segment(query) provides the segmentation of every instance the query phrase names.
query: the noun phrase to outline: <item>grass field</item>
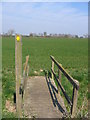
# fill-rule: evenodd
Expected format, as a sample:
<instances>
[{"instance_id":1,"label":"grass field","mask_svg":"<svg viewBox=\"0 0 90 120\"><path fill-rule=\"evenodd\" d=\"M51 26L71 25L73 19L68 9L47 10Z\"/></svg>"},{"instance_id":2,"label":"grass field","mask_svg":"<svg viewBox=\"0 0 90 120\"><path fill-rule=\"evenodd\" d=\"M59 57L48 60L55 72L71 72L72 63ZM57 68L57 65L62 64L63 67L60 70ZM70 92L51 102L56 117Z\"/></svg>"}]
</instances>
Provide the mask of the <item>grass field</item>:
<instances>
[{"instance_id":1,"label":"grass field","mask_svg":"<svg viewBox=\"0 0 90 120\"><path fill-rule=\"evenodd\" d=\"M83 39L77 38L78 39L72 38L74 39L62 38L35 38L23 37L22 40L22 44L23 44L22 48L23 58L23 64L25 61L25 56L28 55L30 56L29 64L30 66L30 74L28 75L44 75L44 73L39 70L50 70L51 64L50 55L53 55L56 59L57 61L61 63L63 67L67 70L69 74L80 82L79 96L78 103L78 117L82 117L87 115L88 109L88 105L87 101L88 97L87 93L88 87L88 41L87 39ZM6 99L8 99L12 100L13 93L15 92L15 44L14 37L3 37L2 42L2 60L3 66L2 70L3 74L2 78L3 88L3 117L15 117L15 114L8 113L5 108L5 103ZM71 87L64 81L65 79L63 76L62 83L66 88L67 90L67 92L69 92L68 89ZM34 72L37 71L37 73Z\"/></svg>"}]
</instances>

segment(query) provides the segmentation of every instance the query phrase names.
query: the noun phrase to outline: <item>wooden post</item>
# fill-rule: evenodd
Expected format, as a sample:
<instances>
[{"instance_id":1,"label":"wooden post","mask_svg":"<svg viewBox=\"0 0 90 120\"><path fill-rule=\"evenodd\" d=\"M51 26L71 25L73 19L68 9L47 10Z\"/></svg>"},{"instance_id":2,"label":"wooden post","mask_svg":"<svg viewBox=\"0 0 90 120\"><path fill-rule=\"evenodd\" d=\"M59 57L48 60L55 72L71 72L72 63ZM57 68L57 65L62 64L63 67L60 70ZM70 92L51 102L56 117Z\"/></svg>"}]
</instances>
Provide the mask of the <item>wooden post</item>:
<instances>
[{"instance_id":1,"label":"wooden post","mask_svg":"<svg viewBox=\"0 0 90 120\"><path fill-rule=\"evenodd\" d=\"M24 90L26 85L28 74L29 70L28 59L29 61L29 56L30 55L26 56L26 61L24 65L24 69L23 74L24 80L23 84ZM26 75L27 75L27 76L26 77Z\"/></svg>"},{"instance_id":2,"label":"wooden post","mask_svg":"<svg viewBox=\"0 0 90 120\"><path fill-rule=\"evenodd\" d=\"M27 65L27 78L29 74L29 65Z\"/></svg>"},{"instance_id":3,"label":"wooden post","mask_svg":"<svg viewBox=\"0 0 90 120\"><path fill-rule=\"evenodd\" d=\"M21 118L22 116L21 104L22 100L22 95L20 93L20 88L22 76L22 44L21 35L15 35L15 64L16 78L16 106L18 117Z\"/></svg>"},{"instance_id":4,"label":"wooden post","mask_svg":"<svg viewBox=\"0 0 90 120\"><path fill-rule=\"evenodd\" d=\"M54 72L54 62L52 60L52 69ZM54 81L54 76L52 72L52 78Z\"/></svg>"},{"instance_id":5,"label":"wooden post","mask_svg":"<svg viewBox=\"0 0 90 120\"><path fill-rule=\"evenodd\" d=\"M77 101L78 91L74 86L73 91L72 101L71 114L71 118L74 118L76 114L77 109L76 111Z\"/></svg>"},{"instance_id":6,"label":"wooden post","mask_svg":"<svg viewBox=\"0 0 90 120\"><path fill-rule=\"evenodd\" d=\"M61 84L61 73L60 69L58 69L59 81Z\"/></svg>"},{"instance_id":7,"label":"wooden post","mask_svg":"<svg viewBox=\"0 0 90 120\"><path fill-rule=\"evenodd\" d=\"M26 63L25 61L24 65L23 78L23 85L22 83L23 89L23 102L25 99L25 89L28 76L29 70L28 59L29 61L29 56L30 55L26 56Z\"/></svg>"},{"instance_id":8,"label":"wooden post","mask_svg":"<svg viewBox=\"0 0 90 120\"><path fill-rule=\"evenodd\" d=\"M59 68L58 71L59 81L61 84L61 72ZM58 85L58 94L60 91L60 89Z\"/></svg>"}]
</instances>

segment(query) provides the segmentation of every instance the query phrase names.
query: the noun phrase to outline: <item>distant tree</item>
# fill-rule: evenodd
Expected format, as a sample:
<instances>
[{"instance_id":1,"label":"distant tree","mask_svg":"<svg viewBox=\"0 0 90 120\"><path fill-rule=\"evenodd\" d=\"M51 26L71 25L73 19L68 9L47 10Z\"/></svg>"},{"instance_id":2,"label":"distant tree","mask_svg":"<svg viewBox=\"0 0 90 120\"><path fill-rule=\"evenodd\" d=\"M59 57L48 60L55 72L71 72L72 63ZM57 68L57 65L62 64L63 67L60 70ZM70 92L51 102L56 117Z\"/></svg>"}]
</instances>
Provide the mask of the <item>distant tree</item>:
<instances>
[{"instance_id":1,"label":"distant tree","mask_svg":"<svg viewBox=\"0 0 90 120\"><path fill-rule=\"evenodd\" d=\"M68 38L68 35L66 34L63 36L66 38Z\"/></svg>"},{"instance_id":2,"label":"distant tree","mask_svg":"<svg viewBox=\"0 0 90 120\"><path fill-rule=\"evenodd\" d=\"M44 36L47 36L47 32L44 32Z\"/></svg>"},{"instance_id":3,"label":"distant tree","mask_svg":"<svg viewBox=\"0 0 90 120\"><path fill-rule=\"evenodd\" d=\"M51 32L50 34L50 38L52 36Z\"/></svg>"},{"instance_id":4,"label":"distant tree","mask_svg":"<svg viewBox=\"0 0 90 120\"><path fill-rule=\"evenodd\" d=\"M30 33L30 37L33 37L33 33Z\"/></svg>"},{"instance_id":5,"label":"distant tree","mask_svg":"<svg viewBox=\"0 0 90 120\"><path fill-rule=\"evenodd\" d=\"M10 29L10 31L9 29L7 34L10 36L12 36L14 33L15 32L14 29Z\"/></svg>"},{"instance_id":6,"label":"distant tree","mask_svg":"<svg viewBox=\"0 0 90 120\"><path fill-rule=\"evenodd\" d=\"M75 38L78 38L78 35L75 35Z\"/></svg>"}]
</instances>

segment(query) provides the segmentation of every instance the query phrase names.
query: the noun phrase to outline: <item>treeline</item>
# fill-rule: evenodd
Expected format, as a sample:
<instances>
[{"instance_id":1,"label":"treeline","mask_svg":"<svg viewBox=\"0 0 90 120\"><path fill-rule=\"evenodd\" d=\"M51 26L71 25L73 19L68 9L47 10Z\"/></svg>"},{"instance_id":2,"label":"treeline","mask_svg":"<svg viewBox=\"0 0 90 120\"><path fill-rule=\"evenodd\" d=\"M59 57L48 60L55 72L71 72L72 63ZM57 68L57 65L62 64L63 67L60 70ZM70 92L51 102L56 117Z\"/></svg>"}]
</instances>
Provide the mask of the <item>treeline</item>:
<instances>
[{"instance_id":1,"label":"treeline","mask_svg":"<svg viewBox=\"0 0 90 120\"><path fill-rule=\"evenodd\" d=\"M58 33L60 34L54 33L47 34L49 33L45 32L42 32L44 33L37 33L39 34L35 33L31 33L27 35L23 35L21 36L30 37L53 37L57 38L55 37L62 38L88 38L88 34L82 35L83 36L69 34L64 34ZM15 32L13 29L10 29L10 31L9 29L7 33L2 33L0 36L7 36L5 37L15 36L16 33Z\"/></svg>"}]
</instances>

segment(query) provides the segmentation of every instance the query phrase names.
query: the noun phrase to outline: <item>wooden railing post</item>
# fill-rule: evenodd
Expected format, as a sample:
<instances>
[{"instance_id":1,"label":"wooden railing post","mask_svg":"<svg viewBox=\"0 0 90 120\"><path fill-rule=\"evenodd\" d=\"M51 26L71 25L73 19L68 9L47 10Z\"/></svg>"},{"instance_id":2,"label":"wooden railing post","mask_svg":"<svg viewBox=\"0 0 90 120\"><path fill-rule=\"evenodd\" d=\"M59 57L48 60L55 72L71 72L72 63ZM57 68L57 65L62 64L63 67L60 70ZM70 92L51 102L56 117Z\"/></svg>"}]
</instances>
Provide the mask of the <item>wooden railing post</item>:
<instances>
[{"instance_id":1,"label":"wooden railing post","mask_svg":"<svg viewBox=\"0 0 90 120\"><path fill-rule=\"evenodd\" d=\"M78 91L74 86L73 91L72 101L71 112L71 118L74 118L76 114L77 110L76 111L77 106L76 108L77 104L77 99L78 95Z\"/></svg>"},{"instance_id":2,"label":"wooden railing post","mask_svg":"<svg viewBox=\"0 0 90 120\"><path fill-rule=\"evenodd\" d=\"M61 84L61 71L62 70L58 69L59 81Z\"/></svg>"},{"instance_id":3,"label":"wooden railing post","mask_svg":"<svg viewBox=\"0 0 90 120\"><path fill-rule=\"evenodd\" d=\"M25 90L27 79L29 72L29 65L28 64L29 56L30 55L26 56L26 60L24 64L23 77L23 86L22 84L23 88L23 102L25 98Z\"/></svg>"},{"instance_id":4,"label":"wooden railing post","mask_svg":"<svg viewBox=\"0 0 90 120\"><path fill-rule=\"evenodd\" d=\"M60 85L61 83L61 73L60 69L58 69L58 73L59 79ZM58 94L60 92L60 88L58 84Z\"/></svg>"},{"instance_id":5,"label":"wooden railing post","mask_svg":"<svg viewBox=\"0 0 90 120\"><path fill-rule=\"evenodd\" d=\"M21 118L22 116L22 109L21 111L22 103L22 95L20 93L20 88L22 76L22 44L21 35L15 35L15 65L16 79L16 108L18 117Z\"/></svg>"},{"instance_id":6,"label":"wooden railing post","mask_svg":"<svg viewBox=\"0 0 90 120\"><path fill-rule=\"evenodd\" d=\"M29 74L29 65L27 65L27 78Z\"/></svg>"},{"instance_id":7,"label":"wooden railing post","mask_svg":"<svg viewBox=\"0 0 90 120\"><path fill-rule=\"evenodd\" d=\"M52 69L54 72L54 61L52 59ZM54 81L54 76L52 72L52 78Z\"/></svg>"},{"instance_id":8,"label":"wooden railing post","mask_svg":"<svg viewBox=\"0 0 90 120\"><path fill-rule=\"evenodd\" d=\"M24 90L25 88L27 79L29 71L29 65L28 64L29 56L30 55L26 56L26 61L24 65L23 78L24 79L23 84Z\"/></svg>"}]
</instances>

